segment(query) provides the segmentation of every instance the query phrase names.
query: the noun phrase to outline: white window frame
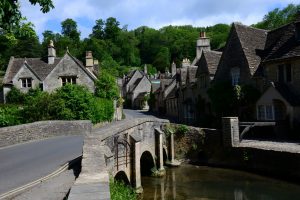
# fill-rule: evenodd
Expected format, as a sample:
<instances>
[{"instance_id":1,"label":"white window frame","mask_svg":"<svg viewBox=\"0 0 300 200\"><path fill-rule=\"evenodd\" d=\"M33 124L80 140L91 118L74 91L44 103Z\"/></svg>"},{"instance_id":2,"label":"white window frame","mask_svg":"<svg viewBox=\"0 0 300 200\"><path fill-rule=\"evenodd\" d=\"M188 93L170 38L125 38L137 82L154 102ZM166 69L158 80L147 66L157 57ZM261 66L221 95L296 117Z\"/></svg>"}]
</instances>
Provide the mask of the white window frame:
<instances>
[{"instance_id":1,"label":"white window frame","mask_svg":"<svg viewBox=\"0 0 300 200\"><path fill-rule=\"evenodd\" d=\"M265 104L267 105L258 105L257 108L257 119L260 120L272 121L275 120L275 114L274 105L270 104ZM270 108L272 109L268 111L271 111L271 116L268 114L267 109L268 108L272 107ZM260 116L260 108L262 108L263 114L263 116Z\"/></svg>"}]
</instances>

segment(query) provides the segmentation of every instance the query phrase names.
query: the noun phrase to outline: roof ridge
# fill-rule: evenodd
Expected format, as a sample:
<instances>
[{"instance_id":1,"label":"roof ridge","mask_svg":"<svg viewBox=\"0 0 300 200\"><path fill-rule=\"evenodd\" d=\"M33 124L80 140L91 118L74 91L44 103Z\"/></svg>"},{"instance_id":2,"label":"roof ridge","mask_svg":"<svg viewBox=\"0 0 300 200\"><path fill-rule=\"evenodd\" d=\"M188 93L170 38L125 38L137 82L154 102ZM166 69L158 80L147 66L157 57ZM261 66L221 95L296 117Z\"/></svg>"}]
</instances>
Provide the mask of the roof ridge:
<instances>
[{"instance_id":1,"label":"roof ridge","mask_svg":"<svg viewBox=\"0 0 300 200\"><path fill-rule=\"evenodd\" d=\"M271 30L262 29L251 26L245 25L240 22L233 22L234 25L237 25L242 26L246 28L252 29L265 32L269 32Z\"/></svg>"}]
</instances>

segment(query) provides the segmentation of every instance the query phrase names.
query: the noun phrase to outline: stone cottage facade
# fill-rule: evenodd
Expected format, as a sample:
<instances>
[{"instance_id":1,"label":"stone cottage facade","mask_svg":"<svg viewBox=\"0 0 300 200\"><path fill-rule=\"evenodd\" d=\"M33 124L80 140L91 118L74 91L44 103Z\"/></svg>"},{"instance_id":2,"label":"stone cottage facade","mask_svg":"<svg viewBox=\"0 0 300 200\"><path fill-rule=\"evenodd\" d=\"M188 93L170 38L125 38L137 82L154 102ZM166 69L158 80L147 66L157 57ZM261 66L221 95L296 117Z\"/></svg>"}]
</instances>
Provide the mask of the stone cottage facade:
<instances>
[{"instance_id":1,"label":"stone cottage facade","mask_svg":"<svg viewBox=\"0 0 300 200\"><path fill-rule=\"evenodd\" d=\"M300 122L300 14L299 16L291 23L269 32L267 38L265 48L261 53L262 61L261 63L262 73L259 74L264 78L264 83L262 87L264 91L260 99L256 102L257 120L268 121L276 121L279 123L288 123L292 128L296 127L300 128L299 124Z\"/></svg>"},{"instance_id":2,"label":"stone cottage facade","mask_svg":"<svg viewBox=\"0 0 300 200\"><path fill-rule=\"evenodd\" d=\"M267 34L266 30L259 29L243 25L239 23L233 23L224 49L217 68L214 79L214 83L223 82L229 82L233 85L254 85L255 81L253 77L261 61L261 59L258 53L259 50L263 50L265 45Z\"/></svg>"},{"instance_id":3,"label":"stone cottage facade","mask_svg":"<svg viewBox=\"0 0 300 200\"><path fill-rule=\"evenodd\" d=\"M48 59L46 60L39 58L17 58L11 57L6 72L3 82L4 101L7 94L13 86L17 88L21 91L25 93L32 89L40 88L42 91L51 92L55 91L58 88L68 83L73 84L77 84L86 86L91 92L94 92L95 86L94 82L97 78L98 68L98 61L93 59L92 54L89 50L87 53L86 60L87 66L83 66L83 65L79 60L74 57L67 51L63 57L61 58L56 57L56 52L52 41L51 41L48 48Z\"/></svg>"},{"instance_id":4,"label":"stone cottage facade","mask_svg":"<svg viewBox=\"0 0 300 200\"><path fill-rule=\"evenodd\" d=\"M136 70L132 71L126 76L124 76L123 81L122 95L125 100L130 107L136 109L149 109L149 107L146 100L150 94L151 90L151 83L148 77L147 72L147 66L144 66L144 71Z\"/></svg>"},{"instance_id":5,"label":"stone cottage facade","mask_svg":"<svg viewBox=\"0 0 300 200\"><path fill-rule=\"evenodd\" d=\"M207 118L213 115L211 104L211 101L209 97L207 92L210 87L215 75L222 53L223 52L213 51L203 51L200 60L195 64L198 66L196 74L196 83L197 89L195 94L197 99L196 104L196 120L202 124L206 125L205 121L209 120Z\"/></svg>"}]
</instances>

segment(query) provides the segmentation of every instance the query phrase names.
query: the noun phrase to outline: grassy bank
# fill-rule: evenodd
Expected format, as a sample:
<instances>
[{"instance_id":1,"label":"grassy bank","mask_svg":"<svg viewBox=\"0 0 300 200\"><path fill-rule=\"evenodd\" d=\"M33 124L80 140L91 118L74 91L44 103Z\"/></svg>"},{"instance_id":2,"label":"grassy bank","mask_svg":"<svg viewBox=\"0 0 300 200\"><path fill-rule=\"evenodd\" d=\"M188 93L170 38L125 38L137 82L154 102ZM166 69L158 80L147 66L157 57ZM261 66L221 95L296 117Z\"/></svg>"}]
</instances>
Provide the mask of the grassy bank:
<instances>
[{"instance_id":1,"label":"grassy bank","mask_svg":"<svg viewBox=\"0 0 300 200\"><path fill-rule=\"evenodd\" d=\"M122 182L111 179L110 182L110 187L111 199L114 200L135 200L137 199L137 195L131 187L126 185Z\"/></svg>"}]
</instances>

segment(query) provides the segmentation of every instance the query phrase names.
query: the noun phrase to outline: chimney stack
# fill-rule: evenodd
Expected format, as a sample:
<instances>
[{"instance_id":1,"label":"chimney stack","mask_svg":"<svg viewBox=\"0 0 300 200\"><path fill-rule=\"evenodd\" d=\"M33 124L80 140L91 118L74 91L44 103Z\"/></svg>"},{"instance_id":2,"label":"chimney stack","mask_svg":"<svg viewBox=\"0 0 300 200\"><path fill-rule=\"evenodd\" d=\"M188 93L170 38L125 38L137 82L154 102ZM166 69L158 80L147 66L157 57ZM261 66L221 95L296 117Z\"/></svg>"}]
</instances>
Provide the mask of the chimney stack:
<instances>
[{"instance_id":1,"label":"chimney stack","mask_svg":"<svg viewBox=\"0 0 300 200\"><path fill-rule=\"evenodd\" d=\"M171 75L173 78L176 74L176 65L174 61L173 62L171 68Z\"/></svg>"},{"instance_id":2,"label":"chimney stack","mask_svg":"<svg viewBox=\"0 0 300 200\"><path fill-rule=\"evenodd\" d=\"M207 36L206 38L206 32L204 31L202 32L200 32L200 36L197 41L196 50L196 56L198 60L201 56L203 50L208 51L210 51L211 50L210 45L210 40Z\"/></svg>"},{"instance_id":3,"label":"chimney stack","mask_svg":"<svg viewBox=\"0 0 300 200\"><path fill-rule=\"evenodd\" d=\"M145 63L144 68L144 72L147 76L147 65Z\"/></svg>"},{"instance_id":4,"label":"chimney stack","mask_svg":"<svg viewBox=\"0 0 300 200\"><path fill-rule=\"evenodd\" d=\"M48 47L48 64L54 64L55 59L56 55L56 51L52 40L51 39Z\"/></svg>"},{"instance_id":5,"label":"chimney stack","mask_svg":"<svg viewBox=\"0 0 300 200\"><path fill-rule=\"evenodd\" d=\"M86 68L92 72L93 70L94 62L92 54L92 51L86 51Z\"/></svg>"}]
</instances>

